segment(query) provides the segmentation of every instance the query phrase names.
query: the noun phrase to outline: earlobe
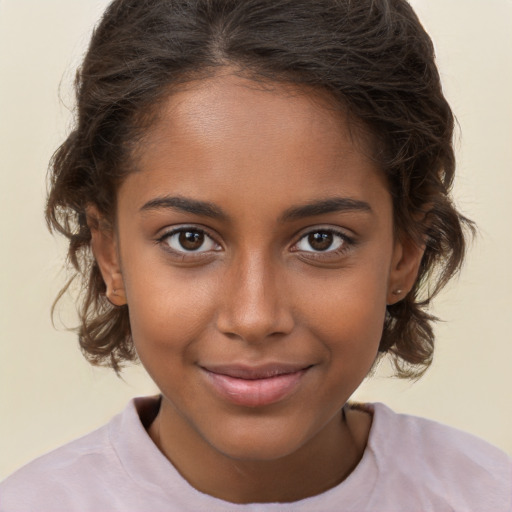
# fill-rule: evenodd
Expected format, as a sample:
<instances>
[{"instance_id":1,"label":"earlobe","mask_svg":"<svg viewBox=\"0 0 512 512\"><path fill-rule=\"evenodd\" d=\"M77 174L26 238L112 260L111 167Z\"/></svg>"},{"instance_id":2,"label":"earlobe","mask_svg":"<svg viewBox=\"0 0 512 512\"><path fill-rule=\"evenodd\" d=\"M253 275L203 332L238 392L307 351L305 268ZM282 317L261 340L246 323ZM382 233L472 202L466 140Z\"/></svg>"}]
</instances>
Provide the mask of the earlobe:
<instances>
[{"instance_id":1,"label":"earlobe","mask_svg":"<svg viewBox=\"0 0 512 512\"><path fill-rule=\"evenodd\" d=\"M127 304L123 278L121 272L115 272L111 277L110 284L106 284L106 297L113 305L118 306L122 306Z\"/></svg>"},{"instance_id":2,"label":"earlobe","mask_svg":"<svg viewBox=\"0 0 512 512\"><path fill-rule=\"evenodd\" d=\"M406 240L397 240L394 248L392 265L388 284L387 301L387 305L392 305L404 299L413 287L417 278L420 265L425 250L425 246L420 246L408 237Z\"/></svg>"},{"instance_id":3,"label":"earlobe","mask_svg":"<svg viewBox=\"0 0 512 512\"><path fill-rule=\"evenodd\" d=\"M103 222L97 208L93 206L88 206L86 210L87 222L89 228L91 232L91 243L93 254L101 272L106 288L106 297L114 306L122 306L127 303L123 277L120 266L116 237L112 227Z\"/></svg>"}]
</instances>

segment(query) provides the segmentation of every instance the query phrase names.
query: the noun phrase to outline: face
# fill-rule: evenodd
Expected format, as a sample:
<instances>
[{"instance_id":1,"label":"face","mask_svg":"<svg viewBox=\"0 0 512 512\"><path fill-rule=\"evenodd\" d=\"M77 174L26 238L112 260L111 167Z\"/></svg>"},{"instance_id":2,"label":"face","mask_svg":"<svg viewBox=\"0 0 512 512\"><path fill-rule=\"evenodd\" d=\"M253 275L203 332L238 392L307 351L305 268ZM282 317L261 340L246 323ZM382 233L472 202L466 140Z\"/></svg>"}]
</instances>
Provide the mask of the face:
<instances>
[{"instance_id":1,"label":"face","mask_svg":"<svg viewBox=\"0 0 512 512\"><path fill-rule=\"evenodd\" d=\"M118 191L117 230L110 246L96 234L95 252L108 287L121 289L128 304L133 338L139 358L164 395L162 407L169 411L168 422L192 433L214 452L241 459L274 459L291 454L309 441L324 436L347 400L362 381L376 359L387 303L392 301L392 289L405 288L410 270L404 246L393 237L392 201L383 174L354 141L343 116L329 108L326 98L282 84L264 88L250 81L227 74L196 83L170 96L136 157L138 170L129 175Z\"/></svg>"}]
</instances>

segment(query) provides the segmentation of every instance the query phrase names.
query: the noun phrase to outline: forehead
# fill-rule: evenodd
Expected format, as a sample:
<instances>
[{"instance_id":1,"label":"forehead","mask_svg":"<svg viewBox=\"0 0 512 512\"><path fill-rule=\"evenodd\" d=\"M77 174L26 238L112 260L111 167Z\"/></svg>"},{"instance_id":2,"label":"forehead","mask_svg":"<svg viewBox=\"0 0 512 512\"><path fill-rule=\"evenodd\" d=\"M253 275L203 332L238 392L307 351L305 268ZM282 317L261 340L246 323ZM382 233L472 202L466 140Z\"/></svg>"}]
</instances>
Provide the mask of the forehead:
<instances>
[{"instance_id":1,"label":"forehead","mask_svg":"<svg viewBox=\"0 0 512 512\"><path fill-rule=\"evenodd\" d=\"M182 90L172 93L161 106L155 122L139 147L136 158L138 171L125 180L136 195L130 199L141 204L157 195L201 196L205 200L221 201L231 194L246 196L246 205L279 195L282 204L288 195L296 202L308 202L313 196L330 197L334 186L338 188L336 192L348 197L362 195L371 196L378 186L380 192L387 189L383 174L369 156L358 125L348 122L346 113L325 93L286 84L256 82L227 72L210 78L190 83Z\"/></svg>"}]
</instances>

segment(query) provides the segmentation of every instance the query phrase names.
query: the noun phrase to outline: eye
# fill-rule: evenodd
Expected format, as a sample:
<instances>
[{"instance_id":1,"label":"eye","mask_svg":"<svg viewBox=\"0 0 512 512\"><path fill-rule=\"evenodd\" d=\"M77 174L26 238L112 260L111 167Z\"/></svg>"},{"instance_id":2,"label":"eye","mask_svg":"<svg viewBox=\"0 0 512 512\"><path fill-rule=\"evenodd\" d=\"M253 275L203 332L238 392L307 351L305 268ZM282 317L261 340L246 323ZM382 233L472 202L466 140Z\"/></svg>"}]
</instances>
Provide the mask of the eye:
<instances>
[{"instance_id":1,"label":"eye","mask_svg":"<svg viewBox=\"0 0 512 512\"><path fill-rule=\"evenodd\" d=\"M160 238L160 242L164 243L171 249L176 252L183 253L200 253L220 250L220 246L206 233L200 229L192 227L177 228Z\"/></svg>"},{"instance_id":2,"label":"eye","mask_svg":"<svg viewBox=\"0 0 512 512\"><path fill-rule=\"evenodd\" d=\"M331 230L316 230L308 233L301 238L296 245L296 250L306 252L334 252L342 248L345 244L349 242L348 237L341 233Z\"/></svg>"}]
</instances>

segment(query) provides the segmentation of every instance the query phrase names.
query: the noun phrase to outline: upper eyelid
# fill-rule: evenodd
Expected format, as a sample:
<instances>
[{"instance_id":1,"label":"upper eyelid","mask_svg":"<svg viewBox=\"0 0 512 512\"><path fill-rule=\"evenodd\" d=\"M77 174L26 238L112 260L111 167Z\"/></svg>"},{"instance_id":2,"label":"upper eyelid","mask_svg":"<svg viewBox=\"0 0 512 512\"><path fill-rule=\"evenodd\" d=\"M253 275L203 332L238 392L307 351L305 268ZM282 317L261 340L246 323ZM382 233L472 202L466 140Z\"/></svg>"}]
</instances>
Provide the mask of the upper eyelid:
<instances>
[{"instance_id":1,"label":"upper eyelid","mask_svg":"<svg viewBox=\"0 0 512 512\"><path fill-rule=\"evenodd\" d=\"M344 228L325 225L313 225L302 229L294 235L294 242L290 245L294 246L305 237L313 233L321 231L332 233L341 237L351 244L353 241L353 236L347 234ZM160 241L177 233L184 231L188 229L200 232L212 239L217 245L222 246L222 244L218 241L218 237L212 234L210 229L203 225L191 224L182 224L163 229L163 233L156 238Z\"/></svg>"},{"instance_id":2,"label":"upper eyelid","mask_svg":"<svg viewBox=\"0 0 512 512\"><path fill-rule=\"evenodd\" d=\"M323 226L314 226L302 229L296 236L296 243L301 240L305 237L313 233L320 232L327 232L335 234L347 240L352 240L353 236L347 233L344 229L340 227L327 226Z\"/></svg>"},{"instance_id":3,"label":"upper eyelid","mask_svg":"<svg viewBox=\"0 0 512 512\"><path fill-rule=\"evenodd\" d=\"M301 234L291 246L290 249L293 252L308 254L308 257L315 257L326 258L333 255L345 252L351 248L356 244L356 240L351 236L344 232L341 228L327 227L316 227L312 229L309 229ZM302 240L311 234L318 232L328 232L338 236L343 240L341 247L333 250L317 251L313 250L309 251L304 250L297 247Z\"/></svg>"},{"instance_id":4,"label":"upper eyelid","mask_svg":"<svg viewBox=\"0 0 512 512\"><path fill-rule=\"evenodd\" d=\"M165 227L162 234L157 235L156 240L157 243L162 243L166 239L176 234L187 230L200 232L205 235L209 238L218 246L222 247L217 238L211 234L209 229L202 226L186 224L176 226L165 229ZM189 253L194 254L192 251Z\"/></svg>"},{"instance_id":5,"label":"upper eyelid","mask_svg":"<svg viewBox=\"0 0 512 512\"><path fill-rule=\"evenodd\" d=\"M158 235L158 239L162 239L173 235L180 232L188 230L200 232L206 235L212 239L217 243L218 243L215 236L211 234L211 230L205 227L198 225L188 224L185 224L172 227L164 228L161 235Z\"/></svg>"},{"instance_id":6,"label":"upper eyelid","mask_svg":"<svg viewBox=\"0 0 512 512\"><path fill-rule=\"evenodd\" d=\"M301 230L302 234L303 235L299 235L302 237L308 234L319 232L329 232L341 235L342 236L348 236L342 228L333 227L327 226L317 226L310 228L306 228L303 230Z\"/></svg>"}]
</instances>

